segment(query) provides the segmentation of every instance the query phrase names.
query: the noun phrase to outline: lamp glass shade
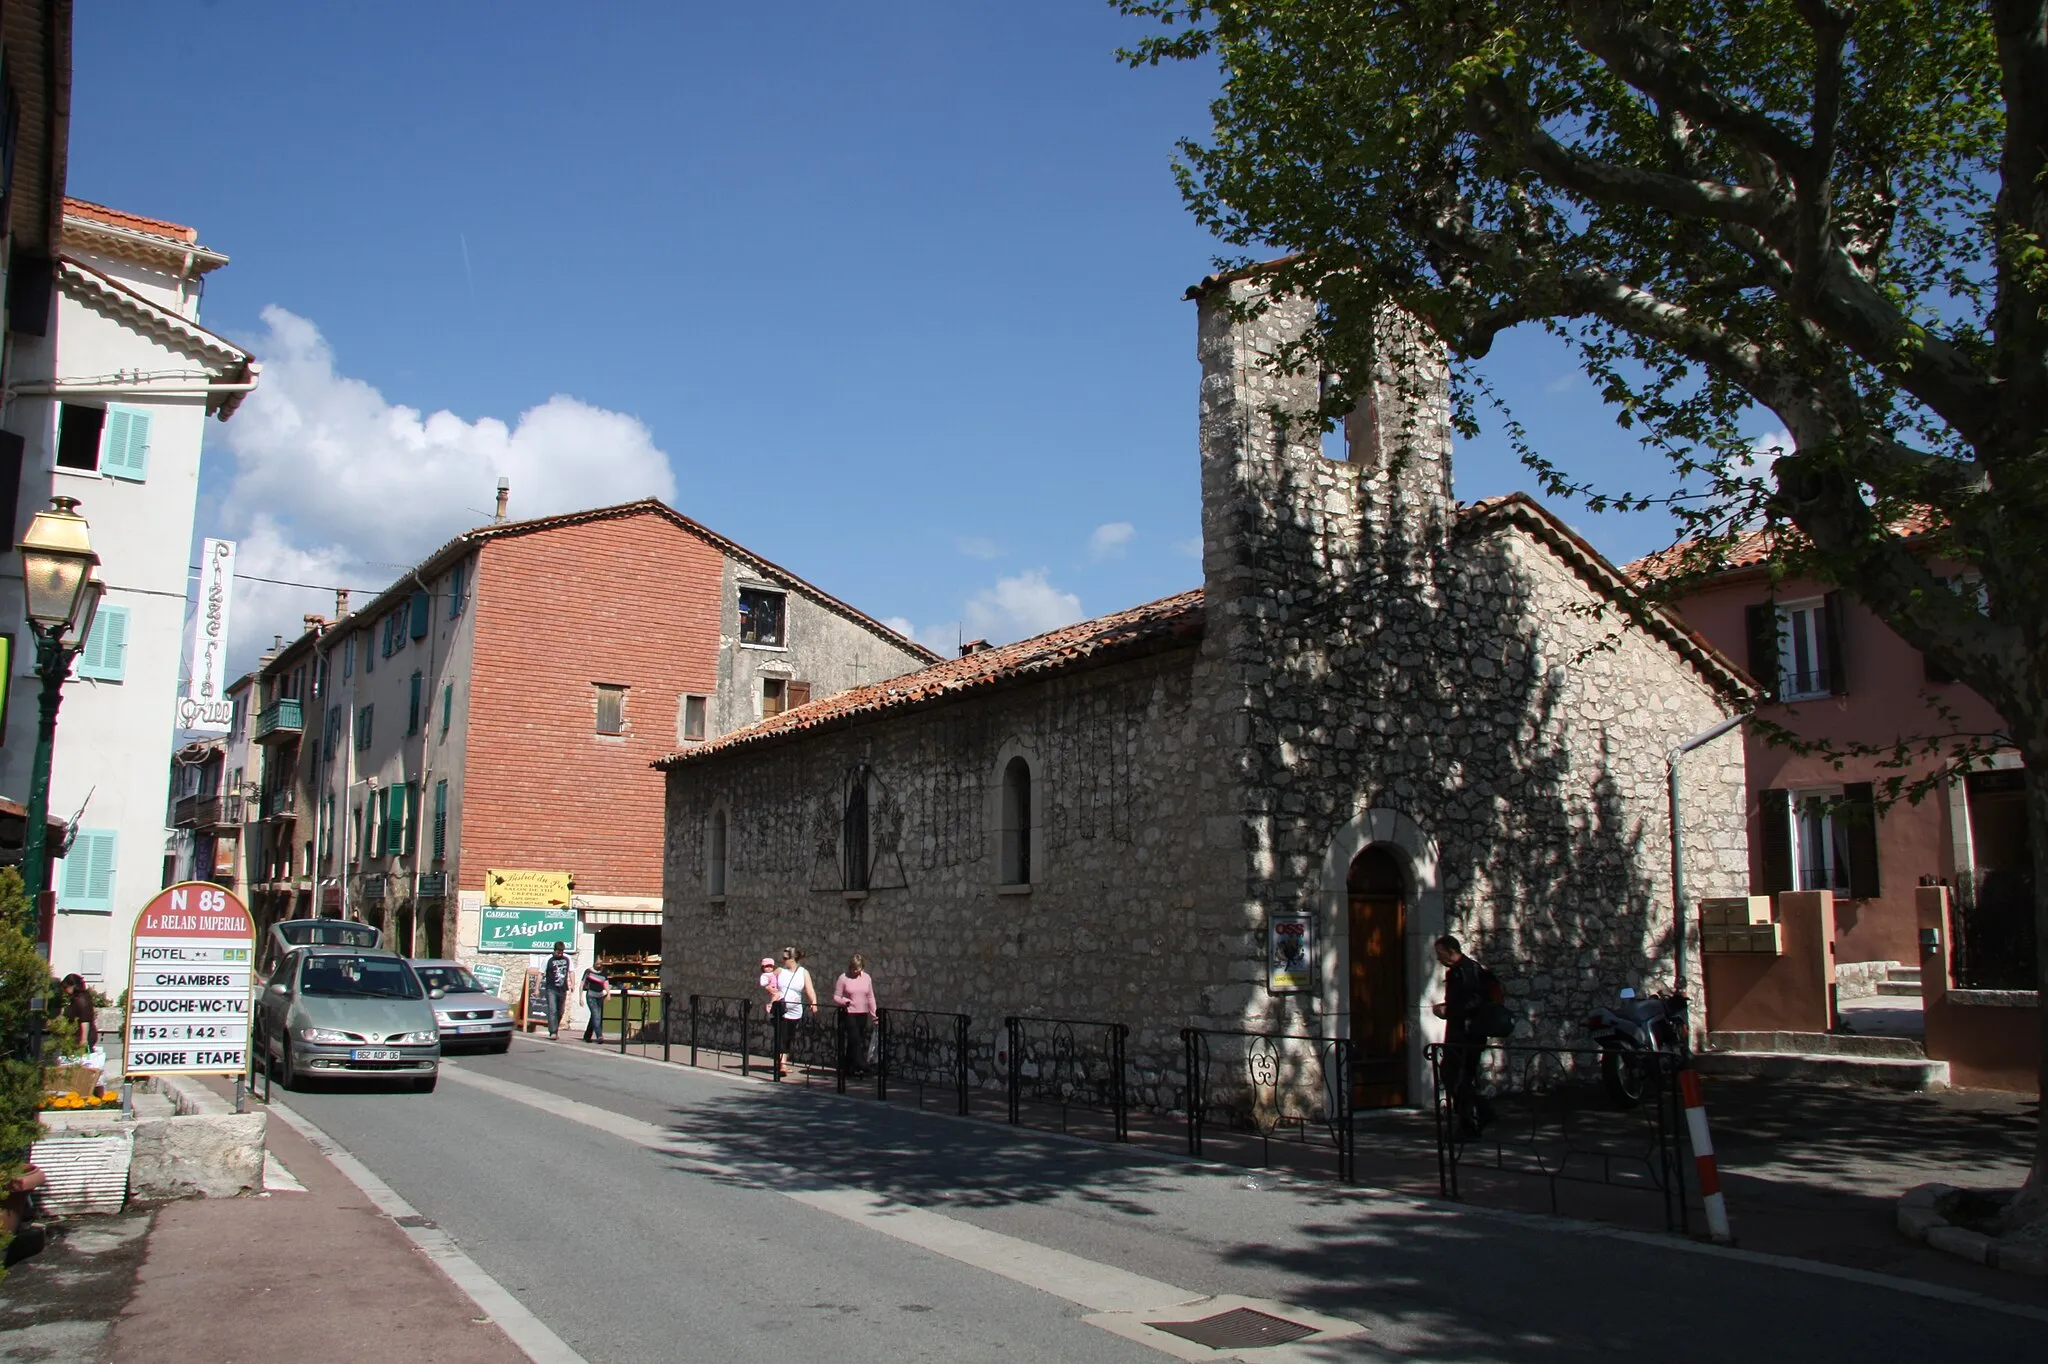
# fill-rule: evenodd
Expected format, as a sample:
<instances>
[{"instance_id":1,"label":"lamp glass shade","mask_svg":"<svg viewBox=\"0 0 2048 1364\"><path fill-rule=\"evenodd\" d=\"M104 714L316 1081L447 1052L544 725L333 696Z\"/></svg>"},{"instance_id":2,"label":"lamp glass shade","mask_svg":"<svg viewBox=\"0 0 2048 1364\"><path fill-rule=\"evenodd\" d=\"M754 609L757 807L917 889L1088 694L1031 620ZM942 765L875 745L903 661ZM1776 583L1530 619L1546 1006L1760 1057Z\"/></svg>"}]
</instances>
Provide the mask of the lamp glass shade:
<instances>
[{"instance_id":1,"label":"lamp glass shade","mask_svg":"<svg viewBox=\"0 0 2048 1364\"><path fill-rule=\"evenodd\" d=\"M100 560L89 544L85 519L77 514L75 499L54 497L52 507L37 513L18 547L23 561L27 618L44 629L60 629L74 620L83 604L87 579Z\"/></svg>"},{"instance_id":2,"label":"lamp glass shade","mask_svg":"<svg viewBox=\"0 0 2048 1364\"><path fill-rule=\"evenodd\" d=\"M87 578L77 617L65 634L64 643L74 646L81 645L89 638L97 612L105 591L105 584L95 574Z\"/></svg>"}]
</instances>

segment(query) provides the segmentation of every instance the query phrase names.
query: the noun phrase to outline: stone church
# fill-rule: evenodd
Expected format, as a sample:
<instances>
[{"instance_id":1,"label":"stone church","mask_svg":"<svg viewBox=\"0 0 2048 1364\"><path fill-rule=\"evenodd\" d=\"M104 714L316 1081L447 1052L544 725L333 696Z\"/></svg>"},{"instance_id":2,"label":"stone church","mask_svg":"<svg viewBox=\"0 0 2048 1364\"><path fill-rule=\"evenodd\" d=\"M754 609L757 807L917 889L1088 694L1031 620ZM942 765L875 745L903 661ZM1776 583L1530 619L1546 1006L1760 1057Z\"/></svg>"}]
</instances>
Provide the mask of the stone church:
<instances>
[{"instance_id":1,"label":"stone church","mask_svg":"<svg viewBox=\"0 0 2048 1364\"><path fill-rule=\"evenodd\" d=\"M1141 1095L1168 1103L1185 1027L1286 1030L1352 1039L1358 1103L1425 1102L1441 975L1430 944L1450 930L1501 977L1530 1037L1559 1037L1619 987L1668 985L1675 956L1665 755L1742 706L1751 684L1726 658L1634 592L1611 564L1526 495L1459 505L1451 497L1448 379L1439 357L1397 372L1387 344L1365 400L1346 424L1348 459L1326 456L1315 420L1319 381L1274 360L1314 319L1312 300L1279 296L1250 318L1257 274L1211 278L1189 292L1199 308L1202 588L803 705L667 758L664 984L673 995L751 995L760 957L788 942L805 950L824 999L850 952L865 953L883 1005L967 1013L991 1050L1006 1014L1125 1022ZM1740 732L1693 752L1683 768L1687 892L1696 898L1748 889Z\"/></svg>"}]
</instances>

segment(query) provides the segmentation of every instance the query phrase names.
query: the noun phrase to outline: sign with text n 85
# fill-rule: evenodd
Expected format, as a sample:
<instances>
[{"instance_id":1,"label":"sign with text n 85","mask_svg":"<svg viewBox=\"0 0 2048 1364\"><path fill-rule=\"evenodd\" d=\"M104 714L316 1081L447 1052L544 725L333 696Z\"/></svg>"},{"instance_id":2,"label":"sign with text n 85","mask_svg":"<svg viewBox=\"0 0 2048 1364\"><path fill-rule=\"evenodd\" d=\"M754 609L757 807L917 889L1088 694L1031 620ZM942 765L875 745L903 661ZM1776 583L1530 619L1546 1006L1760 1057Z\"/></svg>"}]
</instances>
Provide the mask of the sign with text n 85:
<instances>
[{"instance_id":1,"label":"sign with text n 85","mask_svg":"<svg viewBox=\"0 0 2048 1364\"><path fill-rule=\"evenodd\" d=\"M184 882L167 888L151 899L135 922L132 938L129 1002L124 1026L126 1074L238 1074L247 1068L254 937L254 922L240 900L228 889L208 882Z\"/></svg>"},{"instance_id":2,"label":"sign with text n 85","mask_svg":"<svg viewBox=\"0 0 2048 1364\"><path fill-rule=\"evenodd\" d=\"M578 918L574 910L502 907L487 906L480 909L478 952L548 953L555 942L563 942L572 953L577 945Z\"/></svg>"}]
</instances>

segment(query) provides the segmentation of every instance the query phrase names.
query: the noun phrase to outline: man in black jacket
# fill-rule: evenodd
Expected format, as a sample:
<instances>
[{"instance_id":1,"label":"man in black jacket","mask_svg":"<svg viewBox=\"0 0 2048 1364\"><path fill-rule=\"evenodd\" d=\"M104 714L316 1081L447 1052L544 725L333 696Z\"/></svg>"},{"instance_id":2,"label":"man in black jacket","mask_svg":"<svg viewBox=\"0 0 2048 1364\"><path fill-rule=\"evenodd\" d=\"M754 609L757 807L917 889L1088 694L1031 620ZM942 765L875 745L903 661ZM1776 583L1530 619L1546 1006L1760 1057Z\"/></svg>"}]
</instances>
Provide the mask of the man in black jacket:
<instances>
[{"instance_id":1,"label":"man in black jacket","mask_svg":"<svg viewBox=\"0 0 2048 1364\"><path fill-rule=\"evenodd\" d=\"M1446 971L1446 999L1432 1006L1434 1014L1447 1022L1444 1062L1445 1082L1450 1093L1457 1132L1463 1138L1476 1137L1491 1118L1491 1107L1478 1092L1478 1074L1486 1039L1482 1024L1482 1013L1489 1002L1485 972L1479 964L1464 954L1458 938L1447 934L1436 941L1436 955Z\"/></svg>"},{"instance_id":2,"label":"man in black jacket","mask_svg":"<svg viewBox=\"0 0 2048 1364\"><path fill-rule=\"evenodd\" d=\"M560 1023L565 1011L569 994L573 964L566 954L566 944L555 941L552 954L542 967L541 978L543 1001L550 1038L558 1040Z\"/></svg>"}]
</instances>

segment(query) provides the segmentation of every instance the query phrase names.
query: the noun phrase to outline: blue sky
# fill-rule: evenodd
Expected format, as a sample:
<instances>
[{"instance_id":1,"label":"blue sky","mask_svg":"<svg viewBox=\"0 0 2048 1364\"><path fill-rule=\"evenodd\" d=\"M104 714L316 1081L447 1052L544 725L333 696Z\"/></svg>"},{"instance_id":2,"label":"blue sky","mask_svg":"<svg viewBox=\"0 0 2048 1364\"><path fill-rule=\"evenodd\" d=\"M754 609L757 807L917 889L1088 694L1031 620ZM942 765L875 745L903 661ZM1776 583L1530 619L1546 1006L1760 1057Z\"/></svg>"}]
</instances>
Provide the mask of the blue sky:
<instances>
[{"instance_id":1,"label":"blue sky","mask_svg":"<svg viewBox=\"0 0 2048 1364\"><path fill-rule=\"evenodd\" d=\"M250 571L370 589L488 509L497 472L510 476L515 516L659 492L702 521L881 617L901 618L934 642L983 632L1001 637L1160 596L1198 583L1193 308L1180 297L1217 251L1182 208L1169 171L1175 137L1204 132L1214 73L1191 67L1130 72L1111 53L1139 31L1099 0L904 0L886 5L257 4L234 0L131 0L78 7L69 192L193 226L234 260L208 281L204 321L265 355L265 391L230 424L210 428L199 531L241 537ZM1548 454L1618 485L1668 481L1615 426L1566 356L1541 340L1508 337L1487 368ZM1458 495L1474 499L1530 482L1491 434L1457 452ZM1666 519L1565 513L1612 557L1629 558L1667 542ZM325 599L252 585L240 605L239 653Z\"/></svg>"}]
</instances>

